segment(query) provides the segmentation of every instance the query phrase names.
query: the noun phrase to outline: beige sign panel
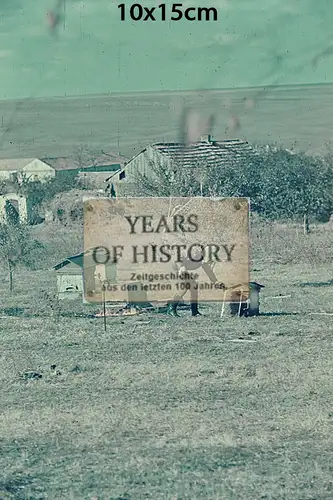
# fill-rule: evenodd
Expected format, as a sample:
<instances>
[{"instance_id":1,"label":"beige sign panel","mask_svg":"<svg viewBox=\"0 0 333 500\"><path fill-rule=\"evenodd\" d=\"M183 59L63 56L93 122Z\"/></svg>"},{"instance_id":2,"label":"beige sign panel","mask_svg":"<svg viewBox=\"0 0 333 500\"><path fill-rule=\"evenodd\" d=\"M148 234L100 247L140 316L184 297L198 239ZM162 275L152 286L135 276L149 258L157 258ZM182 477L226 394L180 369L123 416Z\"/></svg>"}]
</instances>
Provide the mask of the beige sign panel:
<instances>
[{"instance_id":1,"label":"beige sign panel","mask_svg":"<svg viewBox=\"0 0 333 500\"><path fill-rule=\"evenodd\" d=\"M249 201L245 198L212 198L193 197L189 198L92 198L84 200L84 268L85 300L92 302L100 302L104 301L140 303L145 302L165 302L181 298L185 300L197 297L200 302L231 301L239 301L241 294L244 300L248 297L249 269Z\"/></svg>"}]
</instances>

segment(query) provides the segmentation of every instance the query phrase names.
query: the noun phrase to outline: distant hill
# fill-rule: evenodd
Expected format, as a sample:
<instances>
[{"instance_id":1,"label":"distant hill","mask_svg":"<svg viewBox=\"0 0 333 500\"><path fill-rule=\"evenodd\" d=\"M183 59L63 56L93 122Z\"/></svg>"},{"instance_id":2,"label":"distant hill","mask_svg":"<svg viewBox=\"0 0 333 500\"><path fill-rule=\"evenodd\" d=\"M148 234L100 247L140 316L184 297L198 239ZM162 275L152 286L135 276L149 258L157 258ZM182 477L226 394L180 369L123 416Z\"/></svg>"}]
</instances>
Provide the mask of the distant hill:
<instances>
[{"instance_id":1,"label":"distant hill","mask_svg":"<svg viewBox=\"0 0 333 500\"><path fill-rule=\"evenodd\" d=\"M0 101L2 120L0 124L0 158L37 157L41 158L72 155L77 147L85 144L95 150L119 152L126 157L132 157L150 143L179 140L180 112L184 106L195 108L201 115L215 114L215 124L212 132L216 139L237 138L245 139L252 143L279 143L288 148L295 146L302 151L321 152L328 141L332 140L333 120L332 108L333 100L333 85L296 86L193 92L161 92L129 94L107 94L95 96L49 99L29 99L21 102L9 101ZM231 116L237 116L239 128L231 129L230 122Z\"/></svg>"}]
</instances>

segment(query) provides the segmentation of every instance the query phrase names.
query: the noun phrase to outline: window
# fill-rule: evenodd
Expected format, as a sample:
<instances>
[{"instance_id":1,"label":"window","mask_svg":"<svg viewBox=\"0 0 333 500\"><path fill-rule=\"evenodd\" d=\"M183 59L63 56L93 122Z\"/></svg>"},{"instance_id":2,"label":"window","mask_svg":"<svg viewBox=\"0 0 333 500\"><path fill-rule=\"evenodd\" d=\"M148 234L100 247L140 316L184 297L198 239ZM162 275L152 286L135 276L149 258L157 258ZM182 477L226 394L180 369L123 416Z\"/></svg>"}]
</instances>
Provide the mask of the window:
<instances>
[{"instance_id":1,"label":"window","mask_svg":"<svg viewBox=\"0 0 333 500\"><path fill-rule=\"evenodd\" d=\"M123 180L125 177L125 171L122 171L119 175L119 180Z\"/></svg>"}]
</instances>

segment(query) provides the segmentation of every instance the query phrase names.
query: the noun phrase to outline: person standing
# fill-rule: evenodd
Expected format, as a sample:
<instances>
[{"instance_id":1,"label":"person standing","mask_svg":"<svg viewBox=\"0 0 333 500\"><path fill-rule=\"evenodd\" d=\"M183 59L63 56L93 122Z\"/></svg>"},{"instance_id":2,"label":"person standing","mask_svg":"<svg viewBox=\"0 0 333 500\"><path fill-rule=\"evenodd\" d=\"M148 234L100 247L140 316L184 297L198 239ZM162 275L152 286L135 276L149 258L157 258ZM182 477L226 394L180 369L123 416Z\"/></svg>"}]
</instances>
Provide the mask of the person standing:
<instances>
[{"instance_id":1,"label":"person standing","mask_svg":"<svg viewBox=\"0 0 333 500\"><path fill-rule=\"evenodd\" d=\"M211 282L216 283L217 279L209 263L204 261L204 251L203 248L192 251L192 259L184 256L180 263L175 265L177 268L180 280L185 283L184 291L180 294L177 294L169 305L167 313L175 317L179 317L177 310L177 308L187 291L190 291L190 297L191 313L194 317L202 315L198 308L198 284L197 280L193 278L193 271L197 271L201 268L205 271Z\"/></svg>"}]
</instances>

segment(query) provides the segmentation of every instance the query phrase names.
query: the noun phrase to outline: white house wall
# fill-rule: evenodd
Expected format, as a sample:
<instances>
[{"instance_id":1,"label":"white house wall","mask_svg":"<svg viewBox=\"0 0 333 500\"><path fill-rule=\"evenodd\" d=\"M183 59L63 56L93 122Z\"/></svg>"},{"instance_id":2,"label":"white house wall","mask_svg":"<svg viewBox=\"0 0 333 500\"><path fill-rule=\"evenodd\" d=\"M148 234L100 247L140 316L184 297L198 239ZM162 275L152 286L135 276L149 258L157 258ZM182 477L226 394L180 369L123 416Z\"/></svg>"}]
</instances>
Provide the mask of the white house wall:
<instances>
[{"instance_id":1,"label":"white house wall","mask_svg":"<svg viewBox=\"0 0 333 500\"><path fill-rule=\"evenodd\" d=\"M125 172L126 177L124 178L130 182L134 178L136 173L140 173L144 175L146 175L147 171L147 168L148 160L146 151L143 151L134 158L126 165Z\"/></svg>"},{"instance_id":2,"label":"white house wall","mask_svg":"<svg viewBox=\"0 0 333 500\"><path fill-rule=\"evenodd\" d=\"M13 173L12 171L2 170L0 172L0 180L9 180L11 178L11 174Z\"/></svg>"},{"instance_id":3,"label":"white house wall","mask_svg":"<svg viewBox=\"0 0 333 500\"><path fill-rule=\"evenodd\" d=\"M73 299L77 298L82 297L83 293L83 274L68 274L70 275L62 274L57 274L57 283L58 297L60 300L65 299Z\"/></svg>"},{"instance_id":4,"label":"white house wall","mask_svg":"<svg viewBox=\"0 0 333 500\"><path fill-rule=\"evenodd\" d=\"M7 200L17 200L18 202L18 206L19 212L20 222L26 222L27 220L27 204L26 199L24 196L20 196L14 193L8 193L10 194L2 195L0 197L0 221L1 223L5 223L7 222L6 217L6 211L5 209Z\"/></svg>"},{"instance_id":5,"label":"white house wall","mask_svg":"<svg viewBox=\"0 0 333 500\"><path fill-rule=\"evenodd\" d=\"M113 184L117 196L132 196L136 194L136 174L140 173L149 177L153 177L154 175L150 162L166 167L172 164L172 160L154 148L149 146L133 158L126 164L122 170L125 174L124 178L120 180L120 173L118 172L109 179L108 182Z\"/></svg>"},{"instance_id":6,"label":"white house wall","mask_svg":"<svg viewBox=\"0 0 333 500\"><path fill-rule=\"evenodd\" d=\"M38 159L35 159L29 163L22 169L22 173L32 180L37 179L41 181L45 181L51 178L55 177L55 169Z\"/></svg>"},{"instance_id":7,"label":"white house wall","mask_svg":"<svg viewBox=\"0 0 333 500\"><path fill-rule=\"evenodd\" d=\"M35 175L38 180L43 181L55 177L55 169L50 166L37 158L27 163L23 168L19 164L17 169L13 168L0 170L0 180L2 181L11 180L13 174L17 173L20 178L20 173L24 176L33 180Z\"/></svg>"},{"instance_id":8,"label":"white house wall","mask_svg":"<svg viewBox=\"0 0 333 500\"><path fill-rule=\"evenodd\" d=\"M152 160L154 164L159 164L166 167L171 163L170 159L152 147L149 146L126 164L125 171L126 179L130 182L134 180L136 173L140 173L143 175L149 176L153 175L150 163Z\"/></svg>"}]
</instances>

